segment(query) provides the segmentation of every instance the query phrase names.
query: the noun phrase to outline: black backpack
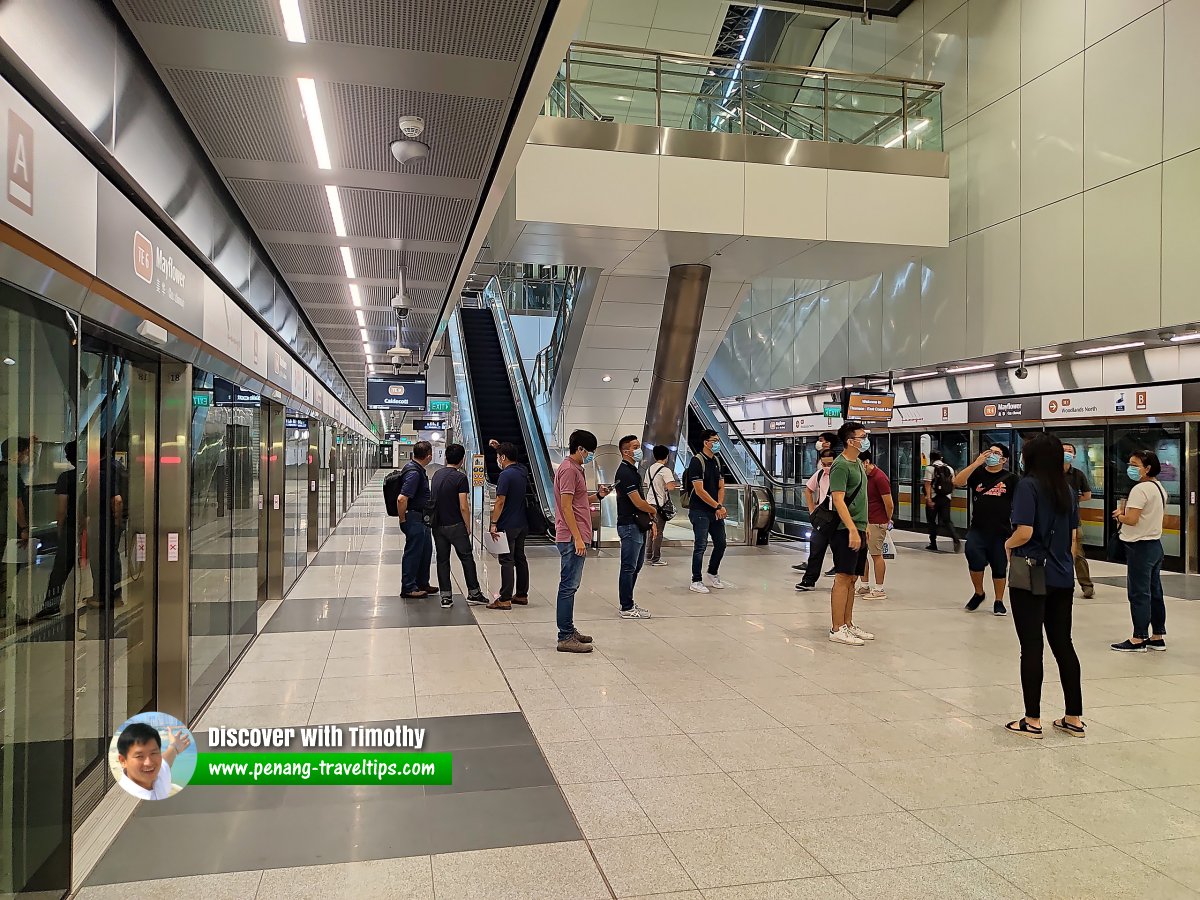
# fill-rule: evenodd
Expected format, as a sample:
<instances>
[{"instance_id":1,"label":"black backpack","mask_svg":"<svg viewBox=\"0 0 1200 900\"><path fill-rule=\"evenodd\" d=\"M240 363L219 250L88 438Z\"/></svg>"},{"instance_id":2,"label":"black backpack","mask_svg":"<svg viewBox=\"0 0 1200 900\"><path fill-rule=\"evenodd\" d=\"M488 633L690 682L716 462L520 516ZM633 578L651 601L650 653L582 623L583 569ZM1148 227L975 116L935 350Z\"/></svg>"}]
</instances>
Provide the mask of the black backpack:
<instances>
[{"instance_id":1,"label":"black backpack","mask_svg":"<svg viewBox=\"0 0 1200 900\"><path fill-rule=\"evenodd\" d=\"M400 494L403 478L402 470L393 470L385 479L383 483L383 492L386 514L390 517L398 517L398 510L397 501Z\"/></svg>"},{"instance_id":2,"label":"black backpack","mask_svg":"<svg viewBox=\"0 0 1200 900\"><path fill-rule=\"evenodd\" d=\"M933 494L937 497L952 497L954 488L953 485L953 476L949 466L945 464L934 464L932 480Z\"/></svg>"}]
</instances>

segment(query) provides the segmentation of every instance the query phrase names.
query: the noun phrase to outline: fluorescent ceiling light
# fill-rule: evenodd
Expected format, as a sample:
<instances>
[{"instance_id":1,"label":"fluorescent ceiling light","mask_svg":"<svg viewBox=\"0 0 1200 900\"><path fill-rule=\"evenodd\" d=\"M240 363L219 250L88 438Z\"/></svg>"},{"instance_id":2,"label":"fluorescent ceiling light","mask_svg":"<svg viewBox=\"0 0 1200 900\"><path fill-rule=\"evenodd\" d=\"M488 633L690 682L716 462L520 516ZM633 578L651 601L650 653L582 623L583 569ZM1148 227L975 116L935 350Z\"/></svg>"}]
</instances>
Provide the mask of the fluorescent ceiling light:
<instances>
[{"instance_id":1,"label":"fluorescent ceiling light","mask_svg":"<svg viewBox=\"0 0 1200 900\"><path fill-rule=\"evenodd\" d=\"M1170 338L1170 342L1186 342L1200 340L1200 332L1191 332L1193 333L1179 334Z\"/></svg>"},{"instance_id":2,"label":"fluorescent ceiling light","mask_svg":"<svg viewBox=\"0 0 1200 900\"><path fill-rule=\"evenodd\" d=\"M1034 363L1062 358L1062 353L1053 353L1049 354L1029 357L1025 357L1024 361L1017 359L1010 360L1005 363L1006 366L1019 366L1024 364Z\"/></svg>"},{"instance_id":3,"label":"fluorescent ceiling light","mask_svg":"<svg viewBox=\"0 0 1200 900\"><path fill-rule=\"evenodd\" d=\"M332 168L314 79L299 76L297 80L301 96L302 102L319 168L327 170Z\"/></svg>"},{"instance_id":4,"label":"fluorescent ceiling light","mask_svg":"<svg viewBox=\"0 0 1200 900\"><path fill-rule=\"evenodd\" d=\"M930 377L936 377L939 373L935 371L933 372L924 372L893 377L893 381L904 381Z\"/></svg>"},{"instance_id":5,"label":"fluorescent ceiling light","mask_svg":"<svg viewBox=\"0 0 1200 900\"><path fill-rule=\"evenodd\" d=\"M345 273L348 278L353 279L357 277L356 275L350 248L345 246L339 248L343 263Z\"/></svg>"},{"instance_id":6,"label":"fluorescent ceiling light","mask_svg":"<svg viewBox=\"0 0 1200 900\"><path fill-rule=\"evenodd\" d=\"M350 284L349 289L354 307L361 307L362 303L359 287L357 284Z\"/></svg>"},{"instance_id":7,"label":"fluorescent ceiling light","mask_svg":"<svg viewBox=\"0 0 1200 900\"><path fill-rule=\"evenodd\" d=\"M622 102L631 102L633 98L631 96L621 95L615 95L613 99Z\"/></svg>"},{"instance_id":8,"label":"fluorescent ceiling light","mask_svg":"<svg viewBox=\"0 0 1200 900\"><path fill-rule=\"evenodd\" d=\"M602 381L606 383L611 382L611 375L605 375L603 376Z\"/></svg>"},{"instance_id":9,"label":"fluorescent ceiling light","mask_svg":"<svg viewBox=\"0 0 1200 900\"><path fill-rule=\"evenodd\" d=\"M945 374L959 374L990 369L995 367L995 363L983 363L952 367L945 370Z\"/></svg>"},{"instance_id":10,"label":"fluorescent ceiling light","mask_svg":"<svg viewBox=\"0 0 1200 900\"><path fill-rule=\"evenodd\" d=\"M922 131L930 125L931 120L927 119L922 119L916 121L910 125L908 132L909 137L910 137ZM884 145L885 148L892 148L902 143L904 139L903 131L901 134Z\"/></svg>"},{"instance_id":11,"label":"fluorescent ceiling light","mask_svg":"<svg viewBox=\"0 0 1200 900\"><path fill-rule=\"evenodd\" d=\"M756 8L755 13L750 26L746 35L739 37L743 44L739 52L738 57L739 64L735 69L734 76L730 78L730 82L724 97L724 101L727 102L734 89L735 79L741 69L740 62L744 61L754 35L757 28L763 12L762 6Z\"/></svg>"},{"instance_id":12,"label":"fluorescent ceiling light","mask_svg":"<svg viewBox=\"0 0 1200 900\"><path fill-rule=\"evenodd\" d=\"M365 327L365 318L363 313L361 309L356 309L356 316L358 323L359 327Z\"/></svg>"},{"instance_id":13,"label":"fluorescent ceiling light","mask_svg":"<svg viewBox=\"0 0 1200 900\"><path fill-rule=\"evenodd\" d=\"M306 37L299 7L299 0L280 0L280 4L286 37L291 42L306 43Z\"/></svg>"},{"instance_id":14,"label":"fluorescent ceiling light","mask_svg":"<svg viewBox=\"0 0 1200 900\"><path fill-rule=\"evenodd\" d=\"M1089 355L1122 350L1141 348L1145 346L1145 341L1138 341L1119 344L1097 347L1086 348L1075 351L1077 355Z\"/></svg>"},{"instance_id":15,"label":"fluorescent ceiling light","mask_svg":"<svg viewBox=\"0 0 1200 900\"><path fill-rule=\"evenodd\" d=\"M364 344L369 344L369 336L365 328L360 328L360 335L362 340Z\"/></svg>"},{"instance_id":16,"label":"fluorescent ceiling light","mask_svg":"<svg viewBox=\"0 0 1200 900\"><path fill-rule=\"evenodd\" d=\"M327 199L336 234L341 237L346 237L347 235L339 193L337 187L332 185L327 185L325 188Z\"/></svg>"}]
</instances>

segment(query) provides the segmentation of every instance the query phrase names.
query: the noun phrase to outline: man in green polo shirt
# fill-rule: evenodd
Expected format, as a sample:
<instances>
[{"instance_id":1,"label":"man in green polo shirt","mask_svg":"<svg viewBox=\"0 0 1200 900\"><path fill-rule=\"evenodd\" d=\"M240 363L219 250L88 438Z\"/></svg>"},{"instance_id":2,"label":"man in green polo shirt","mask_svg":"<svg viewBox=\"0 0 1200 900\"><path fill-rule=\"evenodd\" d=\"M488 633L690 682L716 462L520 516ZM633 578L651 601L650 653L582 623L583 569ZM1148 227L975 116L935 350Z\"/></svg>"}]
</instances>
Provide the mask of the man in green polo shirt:
<instances>
[{"instance_id":1,"label":"man in green polo shirt","mask_svg":"<svg viewBox=\"0 0 1200 900\"><path fill-rule=\"evenodd\" d=\"M874 640L874 635L853 624L854 591L857 580L866 570L868 548L867 543L868 503L867 485L868 477L858 455L871 447L869 437L861 422L846 421L839 430L838 437L844 449L830 469L830 492L833 508L840 520L830 543L834 564L835 578L831 594L832 627L829 634L830 641L850 646L863 646L866 640Z\"/></svg>"}]
</instances>

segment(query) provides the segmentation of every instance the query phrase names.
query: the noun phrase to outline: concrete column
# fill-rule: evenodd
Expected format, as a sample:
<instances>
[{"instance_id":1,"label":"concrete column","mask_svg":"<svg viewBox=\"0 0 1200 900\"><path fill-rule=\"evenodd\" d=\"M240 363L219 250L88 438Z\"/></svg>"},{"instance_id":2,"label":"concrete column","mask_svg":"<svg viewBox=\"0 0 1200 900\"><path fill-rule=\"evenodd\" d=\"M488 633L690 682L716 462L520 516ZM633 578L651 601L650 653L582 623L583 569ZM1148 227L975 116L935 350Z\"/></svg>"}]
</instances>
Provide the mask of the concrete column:
<instances>
[{"instance_id":1,"label":"concrete column","mask_svg":"<svg viewBox=\"0 0 1200 900\"><path fill-rule=\"evenodd\" d=\"M690 396L689 391L704 307L711 273L710 266L699 264L673 265L669 273L648 402L643 441L649 445L675 445L680 434Z\"/></svg>"}]
</instances>

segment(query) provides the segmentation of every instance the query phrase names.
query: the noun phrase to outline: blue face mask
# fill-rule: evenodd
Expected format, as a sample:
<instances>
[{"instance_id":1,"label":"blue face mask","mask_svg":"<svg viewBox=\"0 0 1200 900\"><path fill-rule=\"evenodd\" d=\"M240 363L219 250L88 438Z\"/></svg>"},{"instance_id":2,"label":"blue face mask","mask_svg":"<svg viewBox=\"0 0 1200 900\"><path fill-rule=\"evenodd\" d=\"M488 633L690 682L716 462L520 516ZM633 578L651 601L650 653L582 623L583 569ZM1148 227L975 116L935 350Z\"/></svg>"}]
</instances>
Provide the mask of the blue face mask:
<instances>
[{"instance_id":1,"label":"blue face mask","mask_svg":"<svg viewBox=\"0 0 1200 900\"><path fill-rule=\"evenodd\" d=\"M870 450L871 444L869 436L864 436L861 440L859 451L862 452L866 452Z\"/></svg>"},{"instance_id":2,"label":"blue face mask","mask_svg":"<svg viewBox=\"0 0 1200 900\"><path fill-rule=\"evenodd\" d=\"M1142 474L1142 470L1138 467L1130 464L1127 468L1127 475L1129 479L1136 482L1141 480Z\"/></svg>"},{"instance_id":3,"label":"blue face mask","mask_svg":"<svg viewBox=\"0 0 1200 900\"><path fill-rule=\"evenodd\" d=\"M640 463L643 459L644 454L642 448L636 448L632 453L635 462L639 462Z\"/></svg>"},{"instance_id":4,"label":"blue face mask","mask_svg":"<svg viewBox=\"0 0 1200 900\"><path fill-rule=\"evenodd\" d=\"M1069 451L1064 451L1064 462L1068 464L1072 463L1075 457L1073 453Z\"/></svg>"},{"instance_id":5,"label":"blue face mask","mask_svg":"<svg viewBox=\"0 0 1200 900\"><path fill-rule=\"evenodd\" d=\"M588 452L585 457L584 464L590 464L594 461L595 457L595 452Z\"/></svg>"},{"instance_id":6,"label":"blue face mask","mask_svg":"<svg viewBox=\"0 0 1200 900\"><path fill-rule=\"evenodd\" d=\"M1000 464L1002 458L997 454L993 453L986 456L986 464L989 466L996 466Z\"/></svg>"},{"instance_id":7,"label":"blue face mask","mask_svg":"<svg viewBox=\"0 0 1200 900\"><path fill-rule=\"evenodd\" d=\"M721 444L719 440L712 442L711 449L713 453L720 452L721 448Z\"/></svg>"}]
</instances>

